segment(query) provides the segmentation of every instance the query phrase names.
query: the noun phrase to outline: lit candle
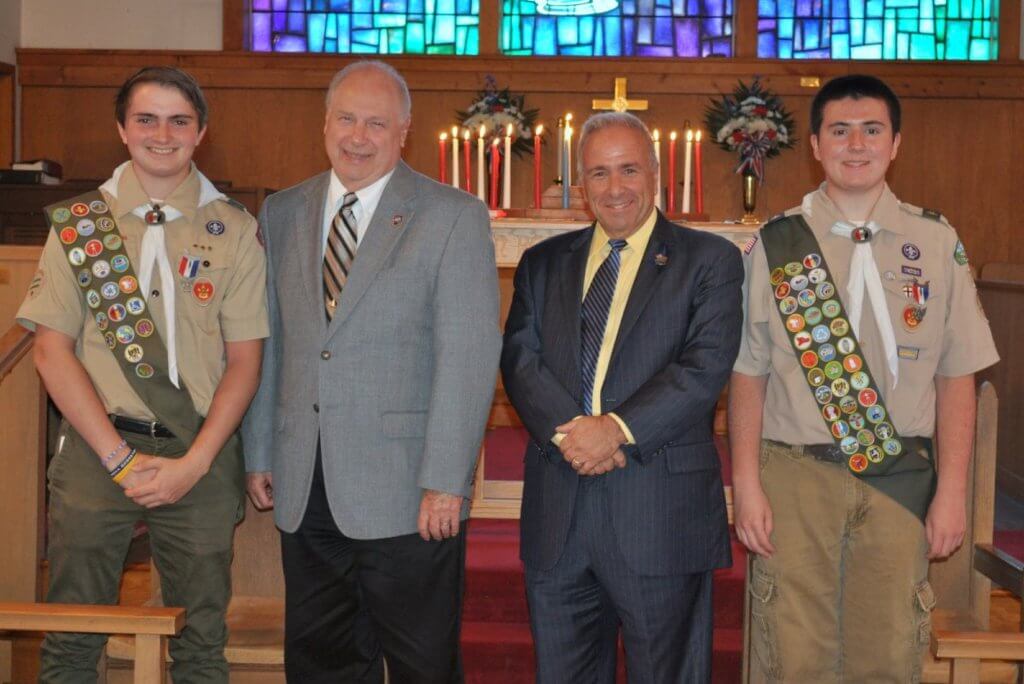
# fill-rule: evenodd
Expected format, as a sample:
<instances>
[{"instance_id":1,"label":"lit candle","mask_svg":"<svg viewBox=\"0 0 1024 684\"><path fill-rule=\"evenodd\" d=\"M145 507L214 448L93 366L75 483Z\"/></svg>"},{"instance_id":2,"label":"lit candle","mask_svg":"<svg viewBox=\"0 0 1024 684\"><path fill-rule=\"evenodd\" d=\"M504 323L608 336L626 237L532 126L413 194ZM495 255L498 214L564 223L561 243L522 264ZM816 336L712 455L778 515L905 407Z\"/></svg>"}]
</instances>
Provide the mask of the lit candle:
<instances>
[{"instance_id":1,"label":"lit candle","mask_svg":"<svg viewBox=\"0 0 1024 684\"><path fill-rule=\"evenodd\" d=\"M694 177L695 213L700 214L704 213L703 200L702 165L702 130L698 129L695 136L694 161L695 168Z\"/></svg>"},{"instance_id":2,"label":"lit candle","mask_svg":"<svg viewBox=\"0 0 1024 684\"><path fill-rule=\"evenodd\" d=\"M690 213L690 206L691 200L690 196L691 190L691 175L693 144L693 129L686 128L686 138L684 162L684 176L682 206L682 213L686 214Z\"/></svg>"},{"instance_id":3,"label":"lit candle","mask_svg":"<svg viewBox=\"0 0 1024 684\"><path fill-rule=\"evenodd\" d=\"M657 177L655 201L655 205L657 209L661 210L663 206L661 175L660 130L654 129L652 136L653 140L655 157L657 167Z\"/></svg>"},{"instance_id":4,"label":"lit candle","mask_svg":"<svg viewBox=\"0 0 1024 684\"><path fill-rule=\"evenodd\" d=\"M506 128L506 134L504 140L504 157L503 178L502 209L511 209L511 153L513 124L509 123Z\"/></svg>"},{"instance_id":5,"label":"lit candle","mask_svg":"<svg viewBox=\"0 0 1024 684\"><path fill-rule=\"evenodd\" d=\"M677 132L673 130L670 134L669 151L669 164L667 194L667 209L668 213L675 213L675 194L676 172L676 146Z\"/></svg>"},{"instance_id":6,"label":"lit candle","mask_svg":"<svg viewBox=\"0 0 1024 684\"><path fill-rule=\"evenodd\" d=\"M452 186L456 188L460 188L459 153L458 147L459 131L458 126L453 126L451 130L452 150L451 148L452 166L452 171L451 178Z\"/></svg>"},{"instance_id":7,"label":"lit candle","mask_svg":"<svg viewBox=\"0 0 1024 684\"><path fill-rule=\"evenodd\" d=\"M442 132L439 137L439 182L443 183L447 183L446 174L446 162L447 156L446 151L447 137L448 137L447 133Z\"/></svg>"},{"instance_id":8,"label":"lit candle","mask_svg":"<svg viewBox=\"0 0 1024 684\"><path fill-rule=\"evenodd\" d=\"M499 140L496 136L492 141L491 146L490 186L490 198L489 205L491 209L497 209L498 201L498 180L500 169L500 155Z\"/></svg>"},{"instance_id":9,"label":"lit candle","mask_svg":"<svg viewBox=\"0 0 1024 684\"><path fill-rule=\"evenodd\" d=\"M571 136L571 127L565 126L563 133L563 138L561 146L563 147L561 175L563 179L562 188L562 209L568 209L570 202L570 189L568 177L569 156L567 152L568 147Z\"/></svg>"},{"instance_id":10,"label":"lit candle","mask_svg":"<svg viewBox=\"0 0 1024 684\"><path fill-rule=\"evenodd\" d=\"M485 142L486 126L480 125L477 152L477 195L480 200L486 202L485 177Z\"/></svg>"},{"instance_id":11,"label":"lit candle","mask_svg":"<svg viewBox=\"0 0 1024 684\"><path fill-rule=\"evenodd\" d=\"M470 142L471 133L468 128L463 131L463 144L465 175L465 190L468 192L472 192L471 174L471 140Z\"/></svg>"},{"instance_id":12,"label":"lit candle","mask_svg":"<svg viewBox=\"0 0 1024 684\"><path fill-rule=\"evenodd\" d=\"M564 182L565 185L571 187L573 174L572 167L572 146L573 130L571 123L573 116L571 113L567 113L565 118L566 120L566 147L565 151L566 159Z\"/></svg>"},{"instance_id":13,"label":"lit candle","mask_svg":"<svg viewBox=\"0 0 1024 684\"><path fill-rule=\"evenodd\" d=\"M563 180L564 154L564 118L559 117L557 124L558 133L557 138L557 166L558 180L561 184Z\"/></svg>"},{"instance_id":14,"label":"lit candle","mask_svg":"<svg viewBox=\"0 0 1024 684\"><path fill-rule=\"evenodd\" d=\"M541 209L541 177L542 173L541 154L541 145L542 141L543 125L538 125L535 130L534 135L534 143L533 147L534 155L534 205L536 209Z\"/></svg>"}]
</instances>

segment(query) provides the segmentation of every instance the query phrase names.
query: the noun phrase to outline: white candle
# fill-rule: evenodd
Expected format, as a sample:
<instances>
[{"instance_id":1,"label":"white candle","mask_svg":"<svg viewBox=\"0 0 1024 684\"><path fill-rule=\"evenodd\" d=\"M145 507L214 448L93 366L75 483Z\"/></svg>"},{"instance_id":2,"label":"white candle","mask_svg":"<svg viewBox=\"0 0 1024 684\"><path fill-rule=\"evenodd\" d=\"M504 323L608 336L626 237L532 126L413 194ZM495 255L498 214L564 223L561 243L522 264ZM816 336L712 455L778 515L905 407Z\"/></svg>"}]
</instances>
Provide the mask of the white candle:
<instances>
[{"instance_id":1,"label":"white candle","mask_svg":"<svg viewBox=\"0 0 1024 684\"><path fill-rule=\"evenodd\" d=\"M557 124L558 134L557 139L558 143L557 148L557 168L560 182L565 180L562 178L563 168L564 142L564 119L559 117Z\"/></svg>"},{"instance_id":2,"label":"white candle","mask_svg":"<svg viewBox=\"0 0 1024 684\"><path fill-rule=\"evenodd\" d=\"M459 144L458 126L453 126L451 129L452 151L452 170L451 183L453 187L460 188Z\"/></svg>"},{"instance_id":3,"label":"white candle","mask_svg":"<svg viewBox=\"0 0 1024 684\"><path fill-rule=\"evenodd\" d=\"M686 129L686 139L684 163L684 175L682 205L682 213L686 214L690 212L691 178L693 138L693 129Z\"/></svg>"},{"instance_id":4,"label":"white candle","mask_svg":"<svg viewBox=\"0 0 1024 684\"><path fill-rule=\"evenodd\" d=\"M487 199L486 193L485 166L485 142L486 126L480 125L477 152L477 195L480 200L486 203Z\"/></svg>"},{"instance_id":5,"label":"white candle","mask_svg":"<svg viewBox=\"0 0 1024 684\"><path fill-rule=\"evenodd\" d=\"M572 187L573 168L572 147L573 130L571 123L573 116L571 113L567 113L565 118L566 120L566 147L565 151L566 159L566 177L563 182L569 187Z\"/></svg>"},{"instance_id":6,"label":"white candle","mask_svg":"<svg viewBox=\"0 0 1024 684\"><path fill-rule=\"evenodd\" d=\"M502 209L511 209L511 151L513 124L507 124L506 133L504 141L503 191L502 202Z\"/></svg>"},{"instance_id":7,"label":"white candle","mask_svg":"<svg viewBox=\"0 0 1024 684\"><path fill-rule=\"evenodd\" d=\"M657 177L655 201L656 208L660 210L663 209L661 170L660 139L660 131L655 129L652 135L654 146L655 158L657 166Z\"/></svg>"}]
</instances>

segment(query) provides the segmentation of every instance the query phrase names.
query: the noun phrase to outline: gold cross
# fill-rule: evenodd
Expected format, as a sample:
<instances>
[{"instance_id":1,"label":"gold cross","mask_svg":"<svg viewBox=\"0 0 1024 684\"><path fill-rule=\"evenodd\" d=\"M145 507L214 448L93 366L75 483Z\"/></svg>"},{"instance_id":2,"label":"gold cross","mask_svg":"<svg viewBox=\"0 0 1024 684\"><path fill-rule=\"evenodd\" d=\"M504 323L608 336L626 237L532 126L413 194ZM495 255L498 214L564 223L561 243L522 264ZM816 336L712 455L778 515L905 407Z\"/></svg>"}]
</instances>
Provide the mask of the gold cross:
<instances>
[{"instance_id":1,"label":"gold cross","mask_svg":"<svg viewBox=\"0 0 1024 684\"><path fill-rule=\"evenodd\" d=\"M613 110L617 112L623 112L631 110L643 111L648 109L648 100L629 100L626 95L627 91L627 78L623 77L616 77L614 83L614 92L612 100L598 100L596 99L592 101L592 109L597 110Z\"/></svg>"}]
</instances>

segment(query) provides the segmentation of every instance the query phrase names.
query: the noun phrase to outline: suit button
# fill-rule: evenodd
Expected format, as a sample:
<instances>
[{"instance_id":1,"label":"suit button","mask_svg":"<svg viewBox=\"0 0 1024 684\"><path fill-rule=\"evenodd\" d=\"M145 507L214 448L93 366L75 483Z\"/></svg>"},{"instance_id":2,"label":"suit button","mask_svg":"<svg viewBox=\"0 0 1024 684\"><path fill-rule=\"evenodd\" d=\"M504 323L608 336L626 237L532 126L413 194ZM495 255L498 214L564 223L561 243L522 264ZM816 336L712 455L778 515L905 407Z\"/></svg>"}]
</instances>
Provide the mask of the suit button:
<instances>
[{"instance_id":1,"label":"suit button","mask_svg":"<svg viewBox=\"0 0 1024 684\"><path fill-rule=\"evenodd\" d=\"M320 409L319 404L314 402L313 407L314 412L319 413Z\"/></svg>"},{"instance_id":2,"label":"suit button","mask_svg":"<svg viewBox=\"0 0 1024 684\"><path fill-rule=\"evenodd\" d=\"M327 350L325 350L321 352L321 358L324 360L329 360L331 357L331 352Z\"/></svg>"}]
</instances>

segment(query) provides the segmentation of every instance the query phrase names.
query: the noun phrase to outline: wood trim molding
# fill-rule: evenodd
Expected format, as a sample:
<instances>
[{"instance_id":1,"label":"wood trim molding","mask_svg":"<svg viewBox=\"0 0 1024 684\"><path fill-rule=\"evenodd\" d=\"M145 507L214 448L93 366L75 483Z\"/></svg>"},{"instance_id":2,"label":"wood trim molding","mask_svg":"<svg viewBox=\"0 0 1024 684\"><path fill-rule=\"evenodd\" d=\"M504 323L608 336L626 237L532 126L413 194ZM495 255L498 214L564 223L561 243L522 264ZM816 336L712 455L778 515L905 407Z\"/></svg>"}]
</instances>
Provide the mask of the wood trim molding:
<instances>
[{"instance_id":1,"label":"wood trim molding","mask_svg":"<svg viewBox=\"0 0 1024 684\"><path fill-rule=\"evenodd\" d=\"M999 52L998 59L1000 63L1017 63L1021 61L1021 37L1022 5L1021 0L1000 0L999 7Z\"/></svg>"},{"instance_id":2,"label":"wood trim molding","mask_svg":"<svg viewBox=\"0 0 1024 684\"><path fill-rule=\"evenodd\" d=\"M0 62L0 167L6 167L15 161L14 157L15 151L15 132L16 110L15 106L16 90L16 66L11 64Z\"/></svg>"},{"instance_id":3,"label":"wood trim molding","mask_svg":"<svg viewBox=\"0 0 1024 684\"><path fill-rule=\"evenodd\" d=\"M222 0L222 51L245 51L249 42L249 16L250 0Z\"/></svg>"}]
</instances>

